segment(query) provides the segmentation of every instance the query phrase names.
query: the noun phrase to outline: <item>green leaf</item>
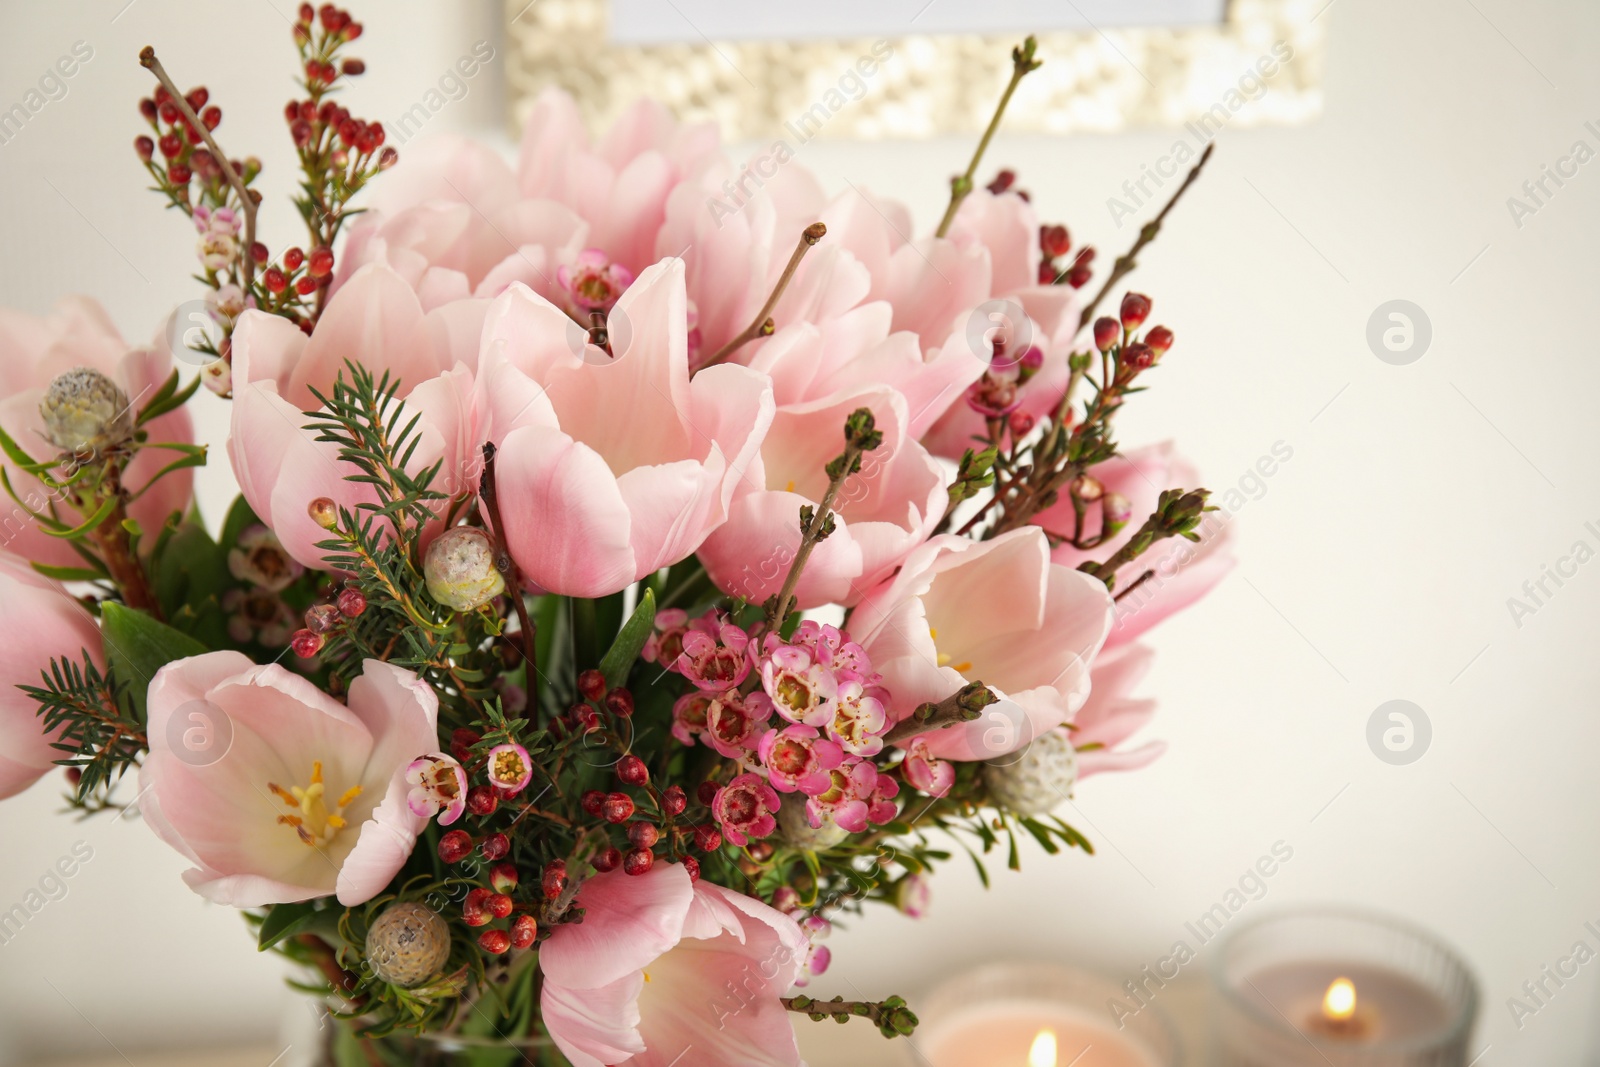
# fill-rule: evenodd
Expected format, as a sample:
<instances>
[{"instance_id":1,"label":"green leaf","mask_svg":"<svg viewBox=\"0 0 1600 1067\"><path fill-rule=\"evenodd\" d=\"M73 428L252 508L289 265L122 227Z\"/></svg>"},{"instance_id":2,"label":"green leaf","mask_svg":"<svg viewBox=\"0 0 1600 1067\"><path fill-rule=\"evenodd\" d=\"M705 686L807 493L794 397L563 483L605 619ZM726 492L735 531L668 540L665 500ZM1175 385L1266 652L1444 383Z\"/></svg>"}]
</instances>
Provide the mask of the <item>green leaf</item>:
<instances>
[{"instance_id":1,"label":"green leaf","mask_svg":"<svg viewBox=\"0 0 1600 1067\"><path fill-rule=\"evenodd\" d=\"M287 938L303 931L317 919L317 900L308 900L274 905L263 920L258 933L258 950L265 951Z\"/></svg>"},{"instance_id":2,"label":"green leaf","mask_svg":"<svg viewBox=\"0 0 1600 1067\"><path fill-rule=\"evenodd\" d=\"M106 656L115 676L125 687L126 695L139 722L146 722L146 695L149 684L160 668L177 659L203 654L209 650L200 642L140 611L112 602L102 604L102 633Z\"/></svg>"},{"instance_id":3,"label":"green leaf","mask_svg":"<svg viewBox=\"0 0 1600 1067\"><path fill-rule=\"evenodd\" d=\"M260 524L260 520L253 511L245 498L241 494L231 505L223 524L218 543L225 548L232 548L236 546L243 531L251 526Z\"/></svg>"},{"instance_id":4,"label":"green leaf","mask_svg":"<svg viewBox=\"0 0 1600 1067\"><path fill-rule=\"evenodd\" d=\"M136 425L142 426L148 422L181 406L189 400L199 387L201 379L198 374L183 390L178 390L179 374L175 369L158 392L138 415Z\"/></svg>"},{"instance_id":5,"label":"green leaf","mask_svg":"<svg viewBox=\"0 0 1600 1067\"><path fill-rule=\"evenodd\" d=\"M41 526L42 531L51 536L66 539L77 539L100 525L112 512L119 502L119 498L115 496L108 496L85 521L76 527L57 529Z\"/></svg>"},{"instance_id":6,"label":"green leaf","mask_svg":"<svg viewBox=\"0 0 1600 1067\"><path fill-rule=\"evenodd\" d=\"M152 585L164 613L176 629L213 645L220 645L224 639L225 623L220 604L221 596L233 584L225 550L214 542L201 525L186 521L171 536L164 539L152 562Z\"/></svg>"},{"instance_id":7,"label":"green leaf","mask_svg":"<svg viewBox=\"0 0 1600 1067\"><path fill-rule=\"evenodd\" d=\"M2 428L0 428L0 448L15 465L25 470L42 469L45 465L34 459Z\"/></svg>"},{"instance_id":8,"label":"green leaf","mask_svg":"<svg viewBox=\"0 0 1600 1067\"><path fill-rule=\"evenodd\" d=\"M617 687L625 682L632 667L654 627L656 610L654 594L646 587L634 612L623 625L611 647L601 659L600 669L606 680L608 687Z\"/></svg>"},{"instance_id":9,"label":"green leaf","mask_svg":"<svg viewBox=\"0 0 1600 1067\"><path fill-rule=\"evenodd\" d=\"M45 576L61 582L78 581L94 581L101 580L106 577L105 573L91 569L66 566L55 566L32 562L31 566L37 572Z\"/></svg>"}]
</instances>

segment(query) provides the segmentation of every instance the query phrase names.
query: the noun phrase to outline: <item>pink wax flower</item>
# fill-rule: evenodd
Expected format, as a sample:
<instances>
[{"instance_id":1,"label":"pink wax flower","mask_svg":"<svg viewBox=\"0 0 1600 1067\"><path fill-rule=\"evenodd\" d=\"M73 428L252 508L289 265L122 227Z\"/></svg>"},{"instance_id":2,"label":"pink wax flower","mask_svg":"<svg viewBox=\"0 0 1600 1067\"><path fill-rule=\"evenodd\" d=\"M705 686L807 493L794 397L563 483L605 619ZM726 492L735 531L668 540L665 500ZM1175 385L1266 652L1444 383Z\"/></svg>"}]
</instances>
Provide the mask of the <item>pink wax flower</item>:
<instances>
[{"instance_id":1,"label":"pink wax flower","mask_svg":"<svg viewBox=\"0 0 1600 1067\"><path fill-rule=\"evenodd\" d=\"M674 667L682 650L682 639L687 629L688 617L686 610L675 608L666 608L657 612L653 629L641 651L641 658L650 663L658 663L665 667Z\"/></svg>"},{"instance_id":2,"label":"pink wax flower","mask_svg":"<svg viewBox=\"0 0 1600 1067\"><path fill-rule=\"evenodd\" d=\"M533 768L529 753L521 744L509 743L491 747L487 757L487 774L491 783L502 795L513 796L527 787L532 778Z\"/></svg>"},{"instance_id":3,"label":"pink wax flower","mask_svg":"<svg viewBox=\"0 0 1600 1067\"><path fill-rule=\"evenodd\" d=\"M1198 530L1199 544L1178 537L1163 540L1118 572L1118 590L1125 589L1147 569L1156 573L1116 603L1116 620L1107 642L1108 648L1130 644L1156 624L1204 597L1230 572L1236 561L1231 551L1232 529L1223 511L1208 514ZM1103 559L1127 542L1154 509L1161 491L1172 488L1194 489L1204 484L1197 470L1176 451L1171 441L1135 449L1094 467L1091 472L1109 496L1122 497L1117 506L1129 511L1127 527L1091 550L1080 550L1064 542L1052 552L1052 560L1074 569L1087 559ZM1035 515L1033 521L1046 530L1071 538L1075 526L1071 501L1065 494L1057 504ZM1091 508L1084 525L1086 534L1098 533L1096 509Z\"/></svg>"},{"instance_id":4,"label":"pink wax flower","mask_svg":"<svg viewBox=\"0 0 1600 1067\"><path fill-rule=\"evenodd\" d=\"M830 668L815 659L811 651L794 645L779 645L764 655L761 666L762 685L780 715L791 722L813 726L824 726L833 718L839 682Z\"/></svg>"},{"instance_id":5,"label":"pink wax flower","mask_svg":"<svg viewBox=\"0 0 1600 1067\"><path fill-rule=\"evenodd\" d=\"M577 905L585 909L583 922L558 925L540 948L539 965L543 973L542 1018L558 1048L575 1067L668 1067L675 1061L700 1067L800 1067L801 1062L786 1009L779 1000L799 976L807 954L807 939L794 920L762 903L702 879L695 883L681 864L657 863L643 875L627 876L621 870L588 879L577 893Z\"/></svg>"},{"instance_id":6,"label":"pink wax flower","mask_svg":"<svg viewBox=\"0 0 1600 1067\"><path fill-rule=\"evenodd\" d=\"M677 671L699 688L715 692L738 687L750 673L751 664L745 652L750 639L746 632L732 623L720 623L713 632L692 627L682 636L682 650L676 662Z\"/></svg>"},{"instance_id":7,"label":"pink wax flower","mask_svg":"<svg viewBox=\"0 0 1600 1067\"><path fill-rule=\"evenodd\" d=\"M0 308L0 426L37 461L54 459L56 452L46 439L39 405L54 377L80 367L99 371L117 383L136 412L165 381L175 368L164 337L158 335L149 347L130 348L99 304L86 297L69 297L59 301L49 316L38 317ZM126 466L122 482L134 497L127 510L146 531L157 531L172 513L186 511L192 494L193 472L186 468L164 476L145 492L154 474L178 456L175 452L147 446ZM82 567L83 560L67 541L48 535L20 510L5 525L0 549L44 565ZM35 511L48 513L54 505L62 521L75 525L83 518L56 493L0 455L0 464L20 502ZM193 443L194 433L188 406L181 407L147 423L150 444Z\"/></svg>"},{"instance_id":8,"label":"pink wax flower","mask_svg":"<svg viewBox=\"0 0 1600 1067\"><path fill-rule=\"evenodd\" d=\"M0 800L22 792L67 754L51 747L59 731L44 732L38 703L18 689L18 685L40 686L52 659L82 662L84 652L103 670L100 633L91 616L58 584L46 578L18 559L0 554L0 604L4 604L5 636L0 642Z\"/></svg>"},{"instance_id":9,"label":"pink wax flower","mask_svg":"<svg viewBox=\"0 0 1600 1067\"><path fill-rule=\"evenodd\" d=\"M459 819L465 809L465 801L468 785L465 770L455 759L442 753L435 753L415 759L407 766L405 780L412 787L406 796L411 813L427 819L437 815L439 825L449 825Z\"/></svg>"},{"instance_id":10,"label":"pink wax flower","mask_svg":"<svg viewBox=\"0 0 1600 1067\"><path fill-rule=\"evenodd\" d=\"M905 876L894 884L894 905L909 918L918 919L925 917L930 910L932 897L931 880L921 873L913 873Z\"/></svg>"},{"instance_id":11,"label":"pink wax flower","mask_svg":"<svg viewBox=\"0 0 1600 1067\"><path fill-rule=\"evenodd\" d=\"M1117 749L1121 744L1150 721L1156 709L1154 700L1132 698L1131 693L1148 671L1155 653L1145 645L1131 644L1107 650L1097 659L1092 669L1093 689L1089 698L1075 716L1070 736L1077 753L1079 780L1100 772L1134 770L1147 766L1166 751L1165 742L1152 741L1133 749Z\"/></svg>"},{"instance_id":12,"label":"pink wax flower","mask_svg":"<svg viewBox=\"0 0 1600 1067\"><path fill-rule=\"evenodd\" d=\"M936 758L929 751L926 737L914 737L906 747L906 755L901 767L902 773L909 785L926 794L937 798L945 796L954 784L955 772L953 765L947 761Z\"/></svg>"},{"instance_id":13,"label":"pink wax flower","mask_svg":"<svg viewBox=\"0 0 1600 1067\"><path fill-rule=\"evenodd\" d=\"M769 730L760 740L757 751L775 789L785 792L799 791L811 796L829 788L831 780L828 772L839 766L843 759L843 751L839 745L822 737L817 729L803 725L790 725L780 729Z\"/></svg>"},{"instance_id":14,"label":"pink wax flower","mask_svg":"<svg viewBox=\"0 0 1600 1067\"><path fill-rule=\"evenodd\" d=\"M765 377L738 365L709 368L690 380L687 363L682 262L672 259L646 269L613 310L612 354L583 343L584 334L563 312L521 286L497 299L486 326L477 404L486 417L489 438L500 447L499 494L508 545L524 576L549 592L577 596L605 596L692 553L721 522L772 418L771 392Z\"/></svg>"},{"instance_id":15,"label":"pink wax flower","mask_svg":"<svg viewBox=\"0 0 1600 1067\"><path fill-rule=\"evenodd\" d=\"M898 807L892 800L898 793L899 786L890 776L880 773L870 761L861 761L831 770L828 788L809 797L807 803L808 819L813 828L821 828L825 816L850 833L866 832L869 823L881 825L891 821L898 815Z\"/></svg>"},{"instance_id":16,"label":"pink wax flower","mask_svg":"<svg viewBox=\"0 0 1600 1067\"><path fill-rule=\"evenodd\" d=\"M579 253L571 264L562 264L558 269L557 280L577 309L583 311L608 310L613 307L623 292L635 280L632 272L613 262L605 252L599 249L589 248Z\"/></svg>"},{"instance_id":17,"label":"pink wax flower","mask_svg":"<svg viewBox=\"0 0 1600 1067\"><path fill-rule=\"evenodd\" d=\"M839 683L834 713L827 725L828 737L840 745L846 753L856 756L873 756L883 748L882 735L889 726L886 710L881 700L857 679L847 678Z\"/></svg>"},{"instance_id":18,"label":"pink wax flower","mask_svg":"<svg viewBox=\"0 0 1600 1067\"><path fill-rule=\"evenodd\" d=\"M938 536L913 553L899 573L867 596L852 615L852 630L882 676L892 719L902 720L924 702L938 702L972 681L982 681L1001 698L976 720L925 734L928 753L948 760L988 759L1018 749L1045 731L1067 722L1089 695L1089 668L1112 626L1114 604L1101 581L1049 561L1049 546L1042 532L1030 527L981 543L950 536Z\"/></svg>"},{"instance_id":19,"label":"pink wax flower","mask_svg":"<svg viewBox=\"0 0 1600 1067\"><path fill-rule=\"evenodd\" d=\"M773 712L772 702L761 691L743 695L734 689L712 694L706 709L703 740L720 754L731 759L748 758L768 730L768 724Z\"/></svg>"},{"instance_id":20,"label":"pink wax flower","mask_svg":"<svg viewBox=\"0 0 1600 1067\"><path fill-rule=\"evenodd\" d=\"M766 780L754 773L747 772L736 777L718 791L712 804L712 810L727 840L736 846L743 847L752 839L759 839L770 835L776 828L775 814L781 804L778 794Z\"/></svg>"},{"instance_id":21,"label":"pink wax flower","mask_svg":"<svg viewBox=\"0 0 1600 1067\"><path fill-rule=\"evenodd\" d=\"M335 894L346 907L359 904L383 891L408 858L427 820L409 810L407 771L417 754L436 747L437 699L430 687L408 671L371 659L350 686L347 707L278 665L256 666L238 652L222 651L179 660L161 669L150 685L148 733L151 749L140 773L142 815L159 836L196 865L183 876L192 889L211 900L244 909ZM207 743L197 748L201 730Z\"/></svg>"},{"instance_id":22,"label":"pink wax flower","mask_svg":"<svg viewBox=\"0 0 1600 1067\"><path fill-rule=\"evenodd\" d=\"M760 604L781 589L802 541L798 517L802 507L817 507L829 486L826 464L838 453L841 430L849 414L862 407L871 410L884 438L879 448L862 456L861 470L847 478L833 503L837 527L812 553L794 591L801 609L829 603L852 604L897 567L911 551L931 534L947 507L946 476L936 460L907 433L910 419L903 396L881 385L778 409L747 479L757 490L742 492L733 502L727 521L709 536L698 554L713 582L726 592Z\"/></svg>"},{"instance_id":23,"label":"pink wax flower","mask_svg":"<svg viewBox=\"0 0 1600 1067\"><path fill-rule=\"evenodd\" d=\"M338 459L337 445L317 441L302 412L317 407L312 388L328 396L347 359L380 376L386 372L398 381L406 413L420 415L419 443L407 468L417 472L439 461L443 467L430 488L450 496L475 485L479 453L473 428L471 367L475 362L485 303L468 301L425 313L411 287L386 265L363 267L329 302L312 338L283 318L253 310L242 315L233 342L235 396L228 450L243 496L296 560L309 567L323 567L324 551L314 547L331 536L306 513L311 501L324 497L347 509L376 499L372 486L346 479L359 469Z\"/></svg>"},{"instance_id":24,"label":"pink wax flower","mask_svg":"<svg viewBox=\"0 0 1600 1067\"><path fill-rule=\"evenodd\" d=\"M679 696L673 706L673 723L671 730L674 737L685 745L692 745L697 737L703 735L708 727L709 708L715 698L713 694L698 689Z\"/></svg>"}]
</instances>

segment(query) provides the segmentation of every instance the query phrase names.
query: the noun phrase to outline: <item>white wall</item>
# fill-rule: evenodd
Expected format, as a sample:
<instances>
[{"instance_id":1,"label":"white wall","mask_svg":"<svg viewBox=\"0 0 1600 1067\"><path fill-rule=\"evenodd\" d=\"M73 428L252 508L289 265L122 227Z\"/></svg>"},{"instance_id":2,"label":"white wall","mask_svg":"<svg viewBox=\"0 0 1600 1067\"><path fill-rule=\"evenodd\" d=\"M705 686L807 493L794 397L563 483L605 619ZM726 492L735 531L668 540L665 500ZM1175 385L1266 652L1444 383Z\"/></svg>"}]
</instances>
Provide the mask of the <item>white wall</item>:
<instances>
[{"instance_id":1,"label":"white wall","mask_svg":"<svg viewBox=\"0 0 1600 1067\"><path fill-rule=\"evenodd\" d=\"M986 895L961 861L940 880L934 916L919 925L884 914L838 938L825 992L913 992L961 965L1003 954L1069 959L1127 976L1158 957L1278 839L1295 853L1249 913L1304 900L1356 902L1391 909L1435 929L1462 948L1484 982L1481 1065L1564 1067L1589 1062L1597 988L1592 964L1518 1030L1505 1000L1569 950L1600 911L1600 864L1594 844L1599 563L1585 566L1518 628L1505 602L1580 539L1600 549L1593 402L1599 377L1589 321L1600 210L1600 163L1587 166L1518 229L1505 200L1580 139L1600 149L1600 80L1592 65L1600 8L1554 0L1339 0L1330 8L1326 117L1306 128L1226 132L1211 171L1149 254L1136 282L1180 339L1148 392L1124 414L1126 444L1176 435L1218 490L1234 484L1281 439L1294 453L1238 516L1240 568L1208 602L1157 631L1161 656L1146 689L1164 705L1152 732L1173 750L1145 773L1090 780L1067 811L1102 848L1097 858L1025 856L1028 878L1005 877ZM154 41L181 83L206 82L226 113L222 142L268 160L269 226L285 228L286 151L278 111L289 90L288 0L230 3L227 33L217 3L139 0L111 24L121 0L6 6L0 101L7 104L78 38L92 42L96 57L14 143L0 147L7 303L37 311L71 289L98 294L133 336L152 330L163 307L189 296L190 234L139 187L134 100L148 85L133 56ZM255 955L236 916L198 901L176 881L183 864L132 820L71 824L47 784L0 809L5 848L0 905L16 900L78 838L96 849L68 893L0 951L0 1057L78 1049L139 1048L166 1038L270 1037L285 998L273 964ZM1109 256L1132 238L1109 220L1105 200L1173 143L1170 131L1065 140L1000 138L990 158L1016 166L1041 209ZM365 12L370 77L350 103L384 99L396 114L479 35L452 11L412 0ZM969 147L966 140L906 144L808 144L800 157L832 188L850 181L907 198L929 225ZM1432 750L1410 767L1380 763L1364 740L1371 711L1394 697L1420 704L1434 724ZM1420 304L1433 322L1432 349L1409 367L1380 363L1364 340L1372 310L1395 297ZM439 128L480 121L489 87L438 117ZM227 475L214 469L204 487L215 500ZM218 437L220 404L203 397Z\"/></svg>"}]
</instances>

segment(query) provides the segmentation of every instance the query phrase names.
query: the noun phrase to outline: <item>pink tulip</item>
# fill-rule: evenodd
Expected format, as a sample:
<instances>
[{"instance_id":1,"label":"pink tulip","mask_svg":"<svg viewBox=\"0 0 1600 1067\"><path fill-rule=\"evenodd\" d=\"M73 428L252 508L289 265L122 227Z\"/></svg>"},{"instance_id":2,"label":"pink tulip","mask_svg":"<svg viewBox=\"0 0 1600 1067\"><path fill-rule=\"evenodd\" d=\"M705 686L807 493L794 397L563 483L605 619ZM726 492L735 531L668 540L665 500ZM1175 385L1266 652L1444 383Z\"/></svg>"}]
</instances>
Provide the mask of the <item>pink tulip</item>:
<instances>
[{"instance_id":1,"label":"pink tulip","mask_svg":"<svg viewBox=\"0 0 1600 1067\"><path fill-rule=\"evenodd\" d=\"M560 310L520 285L497 300L486 323L477 405L500 452L497 469L500 509L510 552L526 578L550 592L583 597L606 595L692 554L723 520L773 418L770 384L765 376L735 364L710 368L689 380L682 261L668 259L645 270L610 315L612 354L585 343L586 334Z\"/></svg>"},{"instance_id":2,"label":"pink tulip","mask_svg":"<svg viewBox=\"0 0 1600 1067\"><path fill-rule=\"evenodd\" d=\"M1107 771L1128 771L1144 767L1164 753L1167 747L1164 742L1149 742L1136 748L1118 751L1116 747L1148 723L1155 713L1155 702L1147 699L1135 700L1129 695L1147 673L1154 656L1152 649L1139 645L1125 645L1098 656L1091 671L1093 689L1088 699L1073 719L1074 730L1069 733L1073 744L1078 750L1079 779Z\"/></svg>"},{"instance_id":3,"label":"pink tulip","mask_svg":"<svg viewBox=\"0 0 1600 1067\"><path fill-rule=\"evenodd\" d=\"M576 903L585 910L583 922L558 925L540 948L539 966L543 972L542 1018L553 1040L574 1067L667 1067L692 1063L698 1067L801 1067L793 1028L780 999L794 983L806 961L809 941L794 920L760 902L704 880L693 882L682 864L658 863L643 875L629 876L620 871L591 877L580 889Z\"/></svg>"},{"instance_id":4,"label":"pink tulip","mask_svg":"<svg viewBox=\"0 0 1600 1067\"><path fill-rule=\"evenodd\" d=\"M840 452L844 422L855 409L870 408L885 439L877 449L862 456L862 469L845 481L833 504L838 526L812 553L795 590L799 608L831 603L853 604L931 534L948 504L942 467L907 433L908 414L903 396L880 386L779 409L761 447L759 464L752 465L749 480L763 487L737 496L726 522L711 534L698 554L712 580L724 591L759 604L781 589L800 544L799 513L803 506L817 507L830 483L824 467Z\"/></svg>"},{"instance_id":5,"label":"pink tulip","mask_svg":"<svg viewBox=\"0 0 1600 1067\"><path fill-rule=\"evenodd\" d=\"M317 407L313 388L328 396L346 360L355 361L380 378L386 371L397 382L407 410L421 414L421 441L409 464L413 471L444 461L433 488L449 495L474 488L479 469L470 368L475 365L486 301L460 301L424 314L415 292L395 271L380 263L361 268L331 299L311 339L281 317L254 311L244 313L233 339L235 395L228 451L244 497L297 561L309 567L321 567L324 552L314 546L331 536L306 514L310 502L324 496L347 508L376 499L372 486L347 480L358 469L339 460L337 446L318 442L303 412Z\"/></svg>"},{"instance_id":6,"label":"pink tulip","mask_svg":"<svg viewBox=\"0 0 1600 1067\"><path fill-rule=\"evenodd\" d=\"M0 800L22 792L68 754L50 746L58 734L44 732L38 704L18 689L18 685L41 686L52 659L81 662L85 651L97 665L104 666L99 629L86 611L56 583L43 577L19 559L0 555L0 604L4 605L6 635L0 643Z\"/></svg>"},{"instance_id":7,"label":"pink tulip","mask_svg":"<svg viewBox=\"0 0 1600 1067\"><path fill-rule=\"evenodd\" d=\"M1049 545L1041 532L1029 527L982 543L943 534L913 552L897 575L867 595L852 614L851 631L865 649L891 697L890 715L900 721L925 702L938 702L971 681L982 681L1001 698L976 720L924 734L930 755L955 760L987 759L1012 751L1071 718L1089 696L1090 666L1111 628L1114 606L1102 582L1049 561Z\"/></svg>"},{"instance_id":8,"label":"pink tulip","mask_svg":"<svg viewBox=\"0 0 1600 1067\"><path fill-rule=\"evenodd\" d=\"M239 653L224 650L177 661L159 670L149 689L149 754L141 770L141 813L158 835L196 865L183 876L189 886L212 901L247 908L336 894L344 906L358 905L383 891L408 858L428 818L411 811L406 773L413 760L436 749L437 699L430 687L408 671L371 659L350 688L347 707L279 665L256 666Z\"/></svg>"},{"instance_id":9,"label":"pink tulip","mask_svg":"<svg viewBox=\"0 0 1600 1067\"><path fill-rule=\"evenodd\" d=\"M1156 624L1207 595L1235 565L1231 551L1232 529L1222 512L1212 512L1201 525L1199 544L1178 538L1163 540L1119 571L1117 589L1126 589L1147 569L1156 573L1117 602L1117 618L1106 644L1111 648L1131 643ZM1051 555L1057 563L1074 568L1087 559L1106 559L1134 533L1154 509L1161 491L1172 488L1194 489L1204 485L1197 470L1177 453L1170 441L1130 451L1092 469L1091 473L1108 494L1119 494L1129 502L1132 514L1124 530L1092 549L1081 550L1063 542ZM1065 494L1057 504L1035 516L1034 522L1050 532L1071 538L1075 528L1072 502ZM1098 532L1098 506L1091 506L1084 525L1087 536Z\"/></svg>"},{"instance_id":10,"label":"pink tulip","mask_svg":"<svg viewBox=\"0 0 1600 1067\"><path fill-rule=\"evenodd\" d=\"M99 304L84 296L62 299L50 315L42 318L0 308L0 425L25 450L40 462L53 457L57 452L44 437L44 424L38 409L50 382L59 374L82 366L105 373L123 389L136 413L173 372L173 359L160 335L147 347L130 349ZM22 505L8 496L0 495L0 548L32 561L58 566L81 566L83 561L68 543L43 533ZM129 505L129 514L147 530L157 530L172 513L186 510L192 494L192 470L183 469L165 476ZM20 472L2 456L0 462L22 502L35 511L47 513L54 502L63 521L76 524L80 516L32 476ZM140 493L156 472L178 457L175 452L147 446L128 464L122 480L131 493ZM187 406L157 418L147 425L150 444L193 443L193 427Z\"/></svg>"}]
</instances>

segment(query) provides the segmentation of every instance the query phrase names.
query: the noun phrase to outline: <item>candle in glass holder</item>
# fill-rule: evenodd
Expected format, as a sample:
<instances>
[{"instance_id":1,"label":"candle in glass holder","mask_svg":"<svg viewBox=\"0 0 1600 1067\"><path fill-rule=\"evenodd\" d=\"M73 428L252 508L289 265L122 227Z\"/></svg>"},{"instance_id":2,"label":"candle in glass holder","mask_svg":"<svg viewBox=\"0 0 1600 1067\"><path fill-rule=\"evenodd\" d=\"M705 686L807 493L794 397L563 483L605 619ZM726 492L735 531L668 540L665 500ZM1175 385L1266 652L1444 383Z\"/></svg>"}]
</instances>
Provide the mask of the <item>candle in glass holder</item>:
<instances>
[{"instance_id":1,"label":"candle in glass holder","mask_svg":"<svg viewBox=\"0 0 1600 1067\"><path fill-rule=\"evenodd\" d=\"M1432 936L1386 918L1325 908L1267 917L1234 932L1212 960L1220 1000L1216 1035L1218 1067L1348 1067L1463 1067L1477 1002L1476 984L1463 963Z\"/></svg>"},{"instance_id":2,"label":"candle in glass holder","mask_svg":"<svg viewBox=\"0 0 1600 1067\"><path fill-rule=\"evenodd\" d=\"M1020 964L985 966L947 984L917 1003L920 1027L903 1050L917 1067L1178 1067L1177 1043L1168 1023L1157 1011L1142 1012L1119 1031L1105 1009L1106 1002L1121 992L1112 983L1088 974L1048 965Z\"/></svg>"}]
</instances>

